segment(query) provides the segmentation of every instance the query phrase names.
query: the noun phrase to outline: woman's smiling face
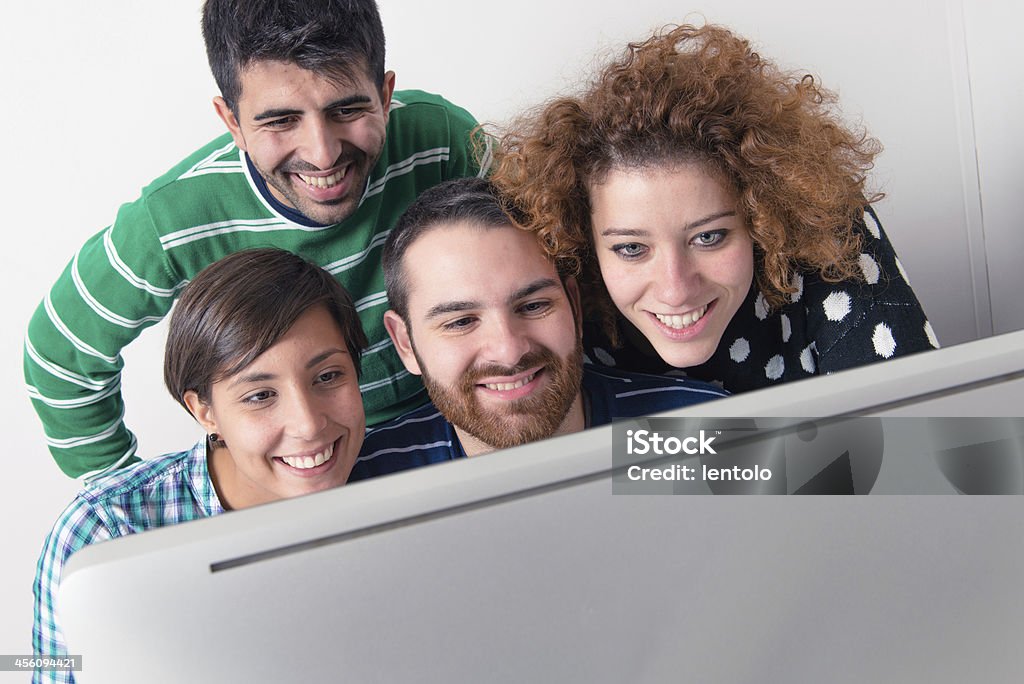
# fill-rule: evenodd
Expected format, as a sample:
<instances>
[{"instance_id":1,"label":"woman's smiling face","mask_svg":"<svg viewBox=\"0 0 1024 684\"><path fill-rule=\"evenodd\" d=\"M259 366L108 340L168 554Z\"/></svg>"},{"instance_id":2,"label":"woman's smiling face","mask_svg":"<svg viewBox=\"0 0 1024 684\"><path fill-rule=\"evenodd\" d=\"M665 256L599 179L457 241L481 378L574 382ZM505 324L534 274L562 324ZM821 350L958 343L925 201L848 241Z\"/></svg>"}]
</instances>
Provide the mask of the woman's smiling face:
<instances>
[{"instance_id":1,"label":"woman's smiling face","mask_svg":"<svg viewBox=\"0 0 1024 684\"><path fill-rule=\"evenodd\" d=\"M682 369L706 362L716 350L726 327L746 297L753 278L753 245L750 232L738 210L735 190L694 163L640 168L613 168L600 182L589 185L593 242L604 283L617 309L645 335L664 362Z\"/></svg>"},{"instance_id":2,"label":"woman's smiling face","mask_svg":"<svg viewBox=\"0 0 1024 684\"><path fill-rule=\"evenodd\" d=\"M227 447L214 449L209 459L211 476L225 507L239 508L318 491L345 484L363 441L365 418L355 367L339 326L323 305L315 305L303 313L283 336L242 370L212 384L210 403L200 402L194 392L186 393L186 401L207 432L216 432Z\"/></svg>"}]
</instances>

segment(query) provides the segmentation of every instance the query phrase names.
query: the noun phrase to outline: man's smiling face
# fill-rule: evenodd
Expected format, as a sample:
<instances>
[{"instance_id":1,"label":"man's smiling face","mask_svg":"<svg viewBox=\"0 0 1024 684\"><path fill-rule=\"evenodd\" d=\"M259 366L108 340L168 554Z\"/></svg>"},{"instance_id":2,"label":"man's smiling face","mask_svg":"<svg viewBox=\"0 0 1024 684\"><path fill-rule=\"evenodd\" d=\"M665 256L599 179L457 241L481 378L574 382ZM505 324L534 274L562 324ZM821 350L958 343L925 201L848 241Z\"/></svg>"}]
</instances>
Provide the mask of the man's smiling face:
<instances>
[{"instance_id":1,"label":"man's smiling face","mask_svg":"<svg viewBox=\"0 0 1024 684\"><path fill-rule=\"evenodd\" d=\"M582 352L572 296L576 294L575 285L564 287L552 262L543 253L535 235L510 226L485 227L471 222L459 222L432 228L408 247L401 262L408 289L408 326L392 311L385 319L405 364L413 372L421 374L432 400L451 423L486 446L504 448L552 436L565 426L570 409L579 400L582 369Z\"/></svg>"},{"instance_id":2,"label":"man's smiling face","mask_svg":"<svg viewBox=\"0 0 1024 684\"><path fill-rule=\"evenodd\" d=\"M231 132L238 147L245 151L276 199L320 224L335 224L351 216L358 207L370 173L382 151L394 80L393 72L386 73L382 87L378 88L362 66L356 66L346 77L332 78L306 70L290 62L268 60L254 63L240 72L241 94L235 110L231 110L222 98L215 98L215 107Z\"/></svg>"}]
</instances>

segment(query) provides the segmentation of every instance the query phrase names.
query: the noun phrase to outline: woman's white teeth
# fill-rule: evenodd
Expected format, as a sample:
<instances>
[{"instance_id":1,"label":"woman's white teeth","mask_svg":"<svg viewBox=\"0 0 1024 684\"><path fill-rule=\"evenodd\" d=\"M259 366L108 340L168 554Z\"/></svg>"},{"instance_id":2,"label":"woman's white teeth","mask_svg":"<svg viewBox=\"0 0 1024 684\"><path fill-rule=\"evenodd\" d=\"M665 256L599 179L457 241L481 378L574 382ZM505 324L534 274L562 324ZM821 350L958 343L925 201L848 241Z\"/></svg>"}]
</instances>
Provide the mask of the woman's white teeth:
<instances>
[{"instance_id":1,"label":"woman's white teeth","mask_svg":"<svg viewBox=\"0 0 1024 684\"><path fill-rule=\"evenodd\" d=\"M534 373L514 383L500 383L484 384L485 387L492 390L505 391L516 389L521 387L529 383L535 377L536 373Z\"/></svg>"},{"instance_id":2,"label":"woman's white teeth","mask_svg":"<svg viewBox=\"0 0 1024 684\"><path fill-rule=\"evenodd\" d=\"M330 188L339 182L344 178L346 170L343 169L329 176L321 177L308 176L301 174L297 174L302 181L311 186L322 188Z\"/></svg>"},{"instance_id":3,"label":"woman's white teeth","mask_svg":"<svg viewBox=\"0 0 1024 684\"><path fill-rule=\"evenodd\" d=\"M702 318L707 309L707 304L691 312L681 315L669 315L655 314L659 321L665 325L672 328L679 329L691 326Z\"/></svg>"},{"instance_id":4,"label":"woman's white teeth","mask_svg":"<svg viewBox=\"0 0 1024 684\"><path fill-rule=\"evenodd\" d=\"M321 452L313 456L291 457L282 457L282 461L292 467L300 469L307 469L316 467L321 465L332 457L333 453L333 443Z\"/></svg>"}]
</instances>

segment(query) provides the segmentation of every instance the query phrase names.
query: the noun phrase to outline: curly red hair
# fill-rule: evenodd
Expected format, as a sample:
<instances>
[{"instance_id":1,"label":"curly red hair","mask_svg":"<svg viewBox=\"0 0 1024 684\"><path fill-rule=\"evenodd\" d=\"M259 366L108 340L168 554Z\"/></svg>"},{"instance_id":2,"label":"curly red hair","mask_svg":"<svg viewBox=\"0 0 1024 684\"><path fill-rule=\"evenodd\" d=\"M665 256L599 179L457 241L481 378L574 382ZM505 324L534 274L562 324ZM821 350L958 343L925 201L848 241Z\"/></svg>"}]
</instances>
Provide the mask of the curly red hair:
<instances>
[{"instance_id":1,"label":"curly red hair","mask_svg":"<svg viewBox=\"0 0 1024 684\"><path fill-rule=\"evenodd\" d=\"M836 97L809 75L785 73L753 50L748 41L717 25L664 27L644 42L630 43L623 57L605 67L582 95L555 98L515 122L500 140L492 180L527 219L524 227L539 233L549 253L569 272L581 273L588 309L612 327L615 309L603 286L593 254L588 190L611 170L694 163L736 188L739 207L754 240L758 283L770 307L783 304L793 290L793 274L799 269L814 269L829 281L857 278L860 240L852 225L863 216L864 206L882 195L865 196L865 180L881 147L875 139L846 127L835 109Z\"/></svg>"}]
</instances>

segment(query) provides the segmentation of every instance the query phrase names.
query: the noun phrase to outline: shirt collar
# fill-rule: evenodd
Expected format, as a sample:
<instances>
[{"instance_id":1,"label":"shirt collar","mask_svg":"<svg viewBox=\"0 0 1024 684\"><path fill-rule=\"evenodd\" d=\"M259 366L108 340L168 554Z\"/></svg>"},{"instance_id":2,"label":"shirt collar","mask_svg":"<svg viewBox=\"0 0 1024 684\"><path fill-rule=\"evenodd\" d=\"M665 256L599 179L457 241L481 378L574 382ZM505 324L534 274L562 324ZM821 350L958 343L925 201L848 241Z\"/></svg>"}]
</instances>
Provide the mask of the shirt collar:
<instances>
[{"instance_id":1,"label":"shirt collar","mask_svg":"<svg viewBox=\"0 0 1024 684\"><path fill-rule=\"evenodd\" d=\"M225 510L220 502L213 485L208 466L207 440L204 436L190 451L187 457L188 465L188 481L194 497L206 515L210 516L220 514Z\"/></svg>"},{"instance_id":2,"label":"shirt collar","mask_svg":"<svg viewBox=\"0 0 1024 684\"><path fill-rule=\"evenodd\" d=\"M312 220L297 210L284 204L273 195L266 182L245 151L241 151L241 155L246 164L253 182L257 190L266 202L281 215L292 222L308 227L318 228L327 227L327 224L322 224Z\"/></svg>"}]
</instances>

